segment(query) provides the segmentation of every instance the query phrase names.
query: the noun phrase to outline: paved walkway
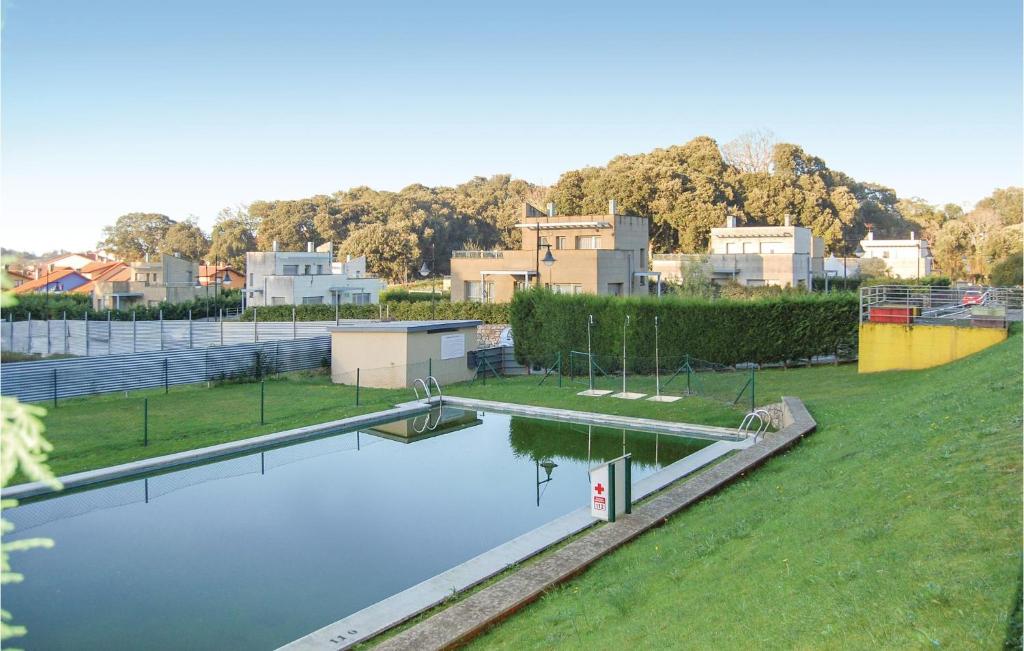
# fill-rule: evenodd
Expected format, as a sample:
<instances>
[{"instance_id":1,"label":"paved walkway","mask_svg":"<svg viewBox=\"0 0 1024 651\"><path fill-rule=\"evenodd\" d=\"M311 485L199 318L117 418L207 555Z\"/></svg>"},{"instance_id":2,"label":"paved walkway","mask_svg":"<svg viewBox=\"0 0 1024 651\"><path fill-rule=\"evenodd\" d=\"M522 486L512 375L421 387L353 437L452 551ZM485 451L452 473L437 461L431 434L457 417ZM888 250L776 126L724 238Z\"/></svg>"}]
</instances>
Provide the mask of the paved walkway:
<instances>
[{"instance_id":1,"label":"paved walkway","mask_svg":"<svg viewBox=\"0 0 1024 651\"><path fill-rule=\"evenodd\" d=\"M783 397L783 429L752 446L742 450L701 474L665 490L613 524L604 525L547 556L427 619L377 646L381 650L409 650L446 649L466 642L560 583L577 575L598 559L663 522L669 517L755 468L776 454L794 445L804 436L813 431L816 425L800 400Z\"/></svg>"}]
</instances>

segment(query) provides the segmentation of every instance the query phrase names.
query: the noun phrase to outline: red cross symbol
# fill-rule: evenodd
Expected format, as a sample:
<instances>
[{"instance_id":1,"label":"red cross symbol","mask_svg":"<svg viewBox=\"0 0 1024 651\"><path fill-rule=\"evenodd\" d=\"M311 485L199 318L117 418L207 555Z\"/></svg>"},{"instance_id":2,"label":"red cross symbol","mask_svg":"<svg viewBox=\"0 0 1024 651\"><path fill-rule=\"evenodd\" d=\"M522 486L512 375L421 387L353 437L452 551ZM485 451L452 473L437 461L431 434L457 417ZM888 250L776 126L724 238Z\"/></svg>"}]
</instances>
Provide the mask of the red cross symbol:
<instances>
[{"instance_id":1,"label":"red cross symbol","mask_svg":"<svg viewBox=\"0 0 1024 651\"><path fill-rule=\"evenodd\" d=\"M598 483L595 488L595 492L599 495L602 495L605 489L601 483Z\"/></svg>"}]
</instances>

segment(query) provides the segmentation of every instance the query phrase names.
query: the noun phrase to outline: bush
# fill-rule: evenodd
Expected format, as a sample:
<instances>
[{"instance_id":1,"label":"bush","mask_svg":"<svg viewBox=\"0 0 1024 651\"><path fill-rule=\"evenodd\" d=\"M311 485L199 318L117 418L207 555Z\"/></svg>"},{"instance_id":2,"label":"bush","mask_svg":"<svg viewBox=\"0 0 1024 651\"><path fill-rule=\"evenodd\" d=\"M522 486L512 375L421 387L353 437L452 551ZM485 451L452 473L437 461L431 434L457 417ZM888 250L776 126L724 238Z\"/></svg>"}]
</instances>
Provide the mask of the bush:
<instances>
[{"instance_id":1,"label":"bush","mask_svg":"<svg viewBox=\"0 0 1024 651\"><path fill-rule=\"evenodd\" d=\"M384 312L396 320L462 319L476 319L491 324L509 324L509 304L465 302L451 302L438 300L433 306L430 301L414 301L390 303L384 306ZM328 304L294 306L296 319L300 321L333 321L335 317L335 306ZM382 308L376 304L365 305L343 304L338 306L338 318L343 319L378 319ZM291 321L293 305L279 305L278 306L258 307L257 318L261 321ZM253 317L253 308L247 308L241 317L242 321L251 321Z\"/></svg>"},{"instance_id":2,"label":"bush","mask_svg":"<svg viewBox=\"0 0 1024 651\"><path fill-rule=\"evenodd\" d=\"M108 310L96 310L92 308L91 298L88 294L65 293L28 293L17 296L17 304L5 310L5 316L9 314L16 320L26 320L31 313L33 319L62 319L65 315L69 319L82 319L88 314L90 319L107 319ZM239 308L241 303L241 290L222 290L218 296L204 297L180 303L162 303L157 306L137 306L120 310L110 310L110 319L117 321L130 321L134 312L136 320L155 320L160 318L161 310L165 319L186 319L191 310L193 318L206 317L208 307L211 316L215 316L219 309Z\"/></svg>"},{"instance_id":3,"label":"bush","mask_svg":"<svg viewBox=\"0 0 1024 651\"><path fill-rule=\"evenodd\" d=\"M592 331L592 351L601 357L616 358L622 353L622 326L626 315L632 317L625 344L633 372L649 372L653 366L654 348L654 315L659 317L659 354L663 360L681 359L685 355L722 364L787 362L852 349L856 346L859 303L854 293L783 295L778 298L742 301L643 297L619 297L588 295L557 295L542 289L517 292L510 307L517 359L522 363L552 364L559 352L565 357L570 350L585 351L587 346L587 317L592 314L596 323Z\"/></svg>"},{"instance_id":4,"label":"bush","mask_svg":"<svg viewBox=\"0 0 1024 651\"><path fill-rule=\"evenodd\" d=\"M934 275L918 278L899 278L883 276L862 279L861 286L893 285L910 286L925 286L948 287L952 284L950 278L943 276Z\"/></svg>"},{"instance_id":5,"label":"bush","mask_svg":"<svg viewBox=\"0 0 1024 651\"><path fill-rule=\"evenodd\" d=\"M1001 287L1020 286L1024 281L1024 254L1018 252L996 263L992 268L990 282L992 286Z\"/></svg>"},{"instance_id":6,"label":"bush","mask_svg":"<svg viewBox=\"0 0 1024 651\"><path fill-rule=\"evenodd\" d=\"M400 287L397 287L384 290L380 294L380 303L431 301L450 301L450 292L438 290L432 297L430 291L419 291L411 292L407 289Z\"/></svg>"}]
</instances>

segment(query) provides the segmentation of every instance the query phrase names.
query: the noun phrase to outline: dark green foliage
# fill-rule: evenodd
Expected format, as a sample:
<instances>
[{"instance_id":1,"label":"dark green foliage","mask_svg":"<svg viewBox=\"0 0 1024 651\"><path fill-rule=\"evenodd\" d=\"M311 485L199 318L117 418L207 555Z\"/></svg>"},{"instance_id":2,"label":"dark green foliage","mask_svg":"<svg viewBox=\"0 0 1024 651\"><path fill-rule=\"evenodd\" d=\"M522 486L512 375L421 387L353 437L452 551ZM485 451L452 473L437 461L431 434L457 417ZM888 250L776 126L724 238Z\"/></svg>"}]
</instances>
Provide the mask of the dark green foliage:
<instances>
[{"instance_id":1,"label":"dark green foliage","mask_svg":"<svg viewBox=\"0 0 1024 651\"><path fill-rule=\"evenodd\" d=\"M1019 252L1000 261L993 266L990 282L992 286L1002 287L1015 286L1020 286L1024 281L1024 254Z\"/></svg>"},{"instance_id":2,"label":"dark green foliage","mask_svg":"<svg viewBox=\"0 0 1024 651\"><path fill-rule=\"evenodd\" d=\"M919 278L897 278L882 276L862 280L861 286L892 285L950 287L951 281L949 277L941 276L926 276Z\"/></svg>"},{"instance_id":3,"label":"dark green foliage","mask_svg":"<svg viewBox=\"0 0 1024 651\"><path fill-rule=\"evenodd\" d=\"M858 298L850 292L823 296L814 294L744 301L640 297L618 297L587 295L556 295L544 290L517 292L511 305L511 319L517 358L522 362L553 363L560 351L564 357L570 350L585 351L587 344L587 319L592 313L595 323L591 333L593 352L603 358L614 359L621 355L624 317L629 314L631 323L626 330L626 350L631 372L651 372L654 354L654 316L658 315L660 327L659 347L662 360L680 359L686 355L726 365L749 362L762 364L793 361L852 349L857 344Z\"/></svg>"},{"instance_id":4,"label":"dark green foliage","mask_svg":"<svg viewBox=\"0 0 1024 651\"><path fill-rule=\"evenodd\" d=\"M35 319L60 319L65 317L69 319L83 319L87 313L90 319L107 319L108 310L94 310L91 306L91 297L83 294L66 293L60 294L31 293L17 296L17 304L4 311L4 317L19 320L27 319L29 314ZM128 309L110 311L111 319L117 321L130 321L134 312L136 320L154 320L159 318L162 310L164 319L187 319L190 311L193 319L203 318L207 316L207 307L211 317L216 316L219 309L238 309L241 303L241 290L220 290L217 296L205 297L181 303L162 303L155 307L139 306Z\"/></svg>"},{"instance_id":5,"label":"dark green foliage","mask_svg":"<svg viewBox=\"0 0 1024 651\"><path fill-rule=\"evenodd\" d=\"M509 304L437 301L434 307L429 301L402 301L388 304L383 310L394 320L430 320L434 311L436 319L477 319L490 324L504 324L509 322ZM326 304L295 306L295 318L300 321L329 321L335 319L335 306ZM381 307L376 304L366 305L343 304L338 307L338 319L379 319ZM256 308L258 321L291 321L293 306L287 305ZM245 321L253 321L253 308L247 308L240 318Z\"/></svg>"},{"instance_id":6,"label":"dark green foliage","mask_svg":"<svg viewBox=\"0 0 1024 651\"><path fill-rule=\"evenodd\" d=\"M385 303L399 302L436 301L450 301L450 291L443 291L437 290L433 295L428 291L419 291L413 292L401 287L397 287L384 290L380 294L380 302Z\"/></svg>"}]
</instances>

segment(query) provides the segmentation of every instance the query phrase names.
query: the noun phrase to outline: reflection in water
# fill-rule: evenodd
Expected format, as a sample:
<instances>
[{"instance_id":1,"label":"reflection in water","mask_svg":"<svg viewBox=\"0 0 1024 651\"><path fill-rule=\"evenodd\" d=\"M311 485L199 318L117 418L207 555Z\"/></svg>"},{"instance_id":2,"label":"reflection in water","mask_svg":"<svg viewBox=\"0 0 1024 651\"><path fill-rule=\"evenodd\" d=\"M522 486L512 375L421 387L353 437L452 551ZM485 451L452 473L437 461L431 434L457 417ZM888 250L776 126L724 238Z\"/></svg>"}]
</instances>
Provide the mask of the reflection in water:
<instances>
[{"instance_id":1,"label":"reflection in water","mask_svg":"<svg viewBox=\"0 0 1024 651\"><path fill-rule=\"evenodd\" d=\"M28 577L24 583L4 586L4 606L29 628L25 648L113 649L118 648L177 649L273 648L385 598L587 504L590 466L621 455L623 447L634 456L634 481L710 443L568 423L446 409L424 418L311 440L146 477L26 502L4 513L17 527L10 539L39 536L55 539L55 549L21 554L18 569Z\"/></svg>"}]
</instances>

